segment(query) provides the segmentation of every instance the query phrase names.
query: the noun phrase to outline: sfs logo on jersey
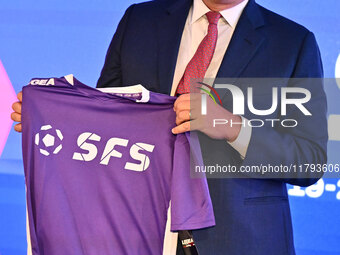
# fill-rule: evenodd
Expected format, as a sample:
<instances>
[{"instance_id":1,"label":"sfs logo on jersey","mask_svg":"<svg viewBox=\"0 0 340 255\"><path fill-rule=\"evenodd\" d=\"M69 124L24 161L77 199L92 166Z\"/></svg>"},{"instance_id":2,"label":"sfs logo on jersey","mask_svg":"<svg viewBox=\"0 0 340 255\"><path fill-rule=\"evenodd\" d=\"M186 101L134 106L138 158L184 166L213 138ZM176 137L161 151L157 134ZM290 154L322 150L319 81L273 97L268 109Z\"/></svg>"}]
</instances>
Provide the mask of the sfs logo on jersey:
<instances>
[{"instance_id":1,"label":"sfs logo on jersey","mask_svg":"<svg viewBox=\"0 0 340 255\"><path fill-rule=\"evenodd\" d=\"M95 159L98 153L98 148L91 142L97 142L101 141L101 137L94 133L89 132L85 132L80 134L77 140L77 144L79 148L88 152L86 153L75 152L73 155L73 160L86 161L91 161ZM142 153L143 151L152 152L155 146L150 144L142 143L134 143L130 148L130 156L134 159L140 162L139 164L128 162L124 165L126 170L139 171L144 171L148 168L150 164L150 160L148 156ZM130 140L114 137L109 139L106 143L105 147L100 160L100 164L104 165L108 165L111 157L122 158L122 153L116 150L114 146L120 146L127 147Z\"/></svg>"},{"instance_id":2,"label":"sfs logo on jersey","mask_svg":"<svg viewBox=\"0 0 340 255\"><path fill-rule=\"evenodd\" d=\"M35 137L35 143L39 148L41 154L48 156L52 153L57 154L62 148L61 142L63 138L61 131L57 129L53 129L51 125L44 125ZM98 147L92 142L97 142L101 141L101 137L95 133L85 132L78 136L76 143L79 148L86 152L74 152L72 158L73 160L82 161L87 161L87 162L95 160L98 154ZM142 152L144 151L152 153L155 146L150 144L138 142L130 146L130 157L139 162L139 163L126 162L124 169L141 172L147 170L150 164L150 158ZM115 149L116 146L120 146L127 147L129 143L129 140L116 137L112 137L107 141L99 163L103 165L108 165L111 158L122 158L122 153ZM43 137L41 143L40 141L41 137Z\"/></svg>"}]
</instances>

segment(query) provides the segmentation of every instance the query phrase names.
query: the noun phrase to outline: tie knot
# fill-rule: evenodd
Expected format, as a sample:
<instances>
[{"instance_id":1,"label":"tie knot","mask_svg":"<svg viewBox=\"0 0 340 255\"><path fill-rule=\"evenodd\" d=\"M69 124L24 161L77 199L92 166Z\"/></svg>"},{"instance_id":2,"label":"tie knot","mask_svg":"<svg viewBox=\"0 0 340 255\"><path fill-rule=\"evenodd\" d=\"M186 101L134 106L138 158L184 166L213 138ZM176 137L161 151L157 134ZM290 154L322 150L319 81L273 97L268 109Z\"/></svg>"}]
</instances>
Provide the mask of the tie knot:
<instances>
[{"instance_id":1,"label":"tie knot","mask_svg":"<svg viewBox=\"0 0 340 255\"><path fill-rule=\"evenodd\" d=\"M206 12L206 16L210 25L211 24L217 25L218 21L221 16L221 15L219 12L215 12L211 11L207 13Z\"/></svg>"}]
</instances>

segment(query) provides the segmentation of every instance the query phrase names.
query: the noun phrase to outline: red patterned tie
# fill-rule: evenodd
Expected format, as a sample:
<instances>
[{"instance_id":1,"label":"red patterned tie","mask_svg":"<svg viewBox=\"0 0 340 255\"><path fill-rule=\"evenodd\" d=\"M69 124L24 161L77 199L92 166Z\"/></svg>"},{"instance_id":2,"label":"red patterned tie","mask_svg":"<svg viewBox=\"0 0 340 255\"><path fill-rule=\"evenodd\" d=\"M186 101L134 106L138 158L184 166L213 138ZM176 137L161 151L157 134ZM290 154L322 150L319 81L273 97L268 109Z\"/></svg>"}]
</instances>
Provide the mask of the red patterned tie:
<instances>
[{"instance_id":1,"label":"red patterned tie","mask_svg":"<svg viewBox=\"0 0 340 255\"><path fill-rule=\"evenodd\" d=\"M176 90L176 94L183 94L193 92L196 90L191 88L189 87L194 85L189 83L195 80L195 85L197 81L203 81L203 79L212 59L216 46L217 39L218 35L218 30L217 26L219 18L222 17L220 13L211 11L206 14L209 24L208 28L208 32L200 44L195 54L189 63L186 68L183 76Z\"/></svg>"}]
</instances>

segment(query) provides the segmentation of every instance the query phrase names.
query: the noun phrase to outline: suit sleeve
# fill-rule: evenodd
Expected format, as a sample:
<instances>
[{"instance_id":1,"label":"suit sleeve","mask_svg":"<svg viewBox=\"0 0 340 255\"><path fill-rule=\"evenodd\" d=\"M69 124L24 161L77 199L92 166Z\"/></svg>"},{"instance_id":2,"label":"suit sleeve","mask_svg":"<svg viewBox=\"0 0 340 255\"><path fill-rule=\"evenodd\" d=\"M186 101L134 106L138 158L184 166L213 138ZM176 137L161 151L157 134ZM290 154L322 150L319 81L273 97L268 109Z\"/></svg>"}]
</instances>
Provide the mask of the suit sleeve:
<instances>
[{"instance_id":1,"label":"suit sleeve","mask_svg":"<svg viewBox=\"0 0 340 255\"><path fill-rule=\"evenodd\" d=\"M118 26L116 31L109 46L106 56L104 65L102 69L101 74L97 82L97 88L112 87L117 87L122 86L121 62L120 49L124 39L124 32L127 26L129 17L133 9L134 5L131 5L126 11Z\"/></svg>"},{"instance_id":2,"label":"suit sleeve","mask_svg":"<svg viewBox=\"0 0 340 255\"><path fill-rule=\"evenodd\" d=\"M326 114L327 110L326 96L323 87L323 82L322 78L323 74L321 59L319 51L314 35L308 31L301 48L297 59L292 78L300 78L291 80L287 86L292 86L305 88L311 92L311 100L304 105L312 114L312 116L305 116L293 106L287 108L287 116L280 116L281 119L295 119L299 124L294 128L273 127L255 128L252 129L252 134L245 159L242 164L247 166L269 164L278 166L283 165L285 166L307 164L325 164L327 161L327 143L328 139L327 122ZM305 169L302 171L285 173L281 173L283 181L294 185L307 186L312 184L322 177L322 173L316 173Z\"/></svg>"}]
</instances>

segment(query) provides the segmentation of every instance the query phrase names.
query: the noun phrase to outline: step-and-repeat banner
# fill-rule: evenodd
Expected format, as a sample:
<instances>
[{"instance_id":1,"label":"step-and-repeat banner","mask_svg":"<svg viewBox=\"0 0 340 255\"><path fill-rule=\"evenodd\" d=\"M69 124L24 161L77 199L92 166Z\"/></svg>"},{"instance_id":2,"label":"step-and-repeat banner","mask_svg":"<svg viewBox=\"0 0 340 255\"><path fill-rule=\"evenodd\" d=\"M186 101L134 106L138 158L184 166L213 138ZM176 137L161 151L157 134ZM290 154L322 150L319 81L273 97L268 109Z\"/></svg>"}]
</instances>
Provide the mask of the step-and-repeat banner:
<instances>
[{"instance_id":1,"label":"step-and-repeat banner","mask_svg":"<svg viewBox=\"0 0 340 255\"><path fill-rule=\"evenodd\" d=\"M0 255L20 255L26 253L25 218L25 193L21 146L21 135L12 130L12 122L9 117L12 102L16 101L16 93L33 77L57 77L72 73L84 83L94 87L104 61L106 50L119 21L127 7L135 1L127 0L100 0L96 1L76 0L71 1L61 0L44 1L40 0L0 0ZM293 219L295 244L298 255L331 255L340 254L340 179L322 179L316 184L307 188L288 186ZM340 77L340 0L315 1L307 0L257 0L262 5L305 26L315 33L323 58L325 77L329 78ZM340 125L340 82L325 87L328 99L329 135L328 155L330 164L340 164L340 158Z\"/></svg>"}]
</instances>

